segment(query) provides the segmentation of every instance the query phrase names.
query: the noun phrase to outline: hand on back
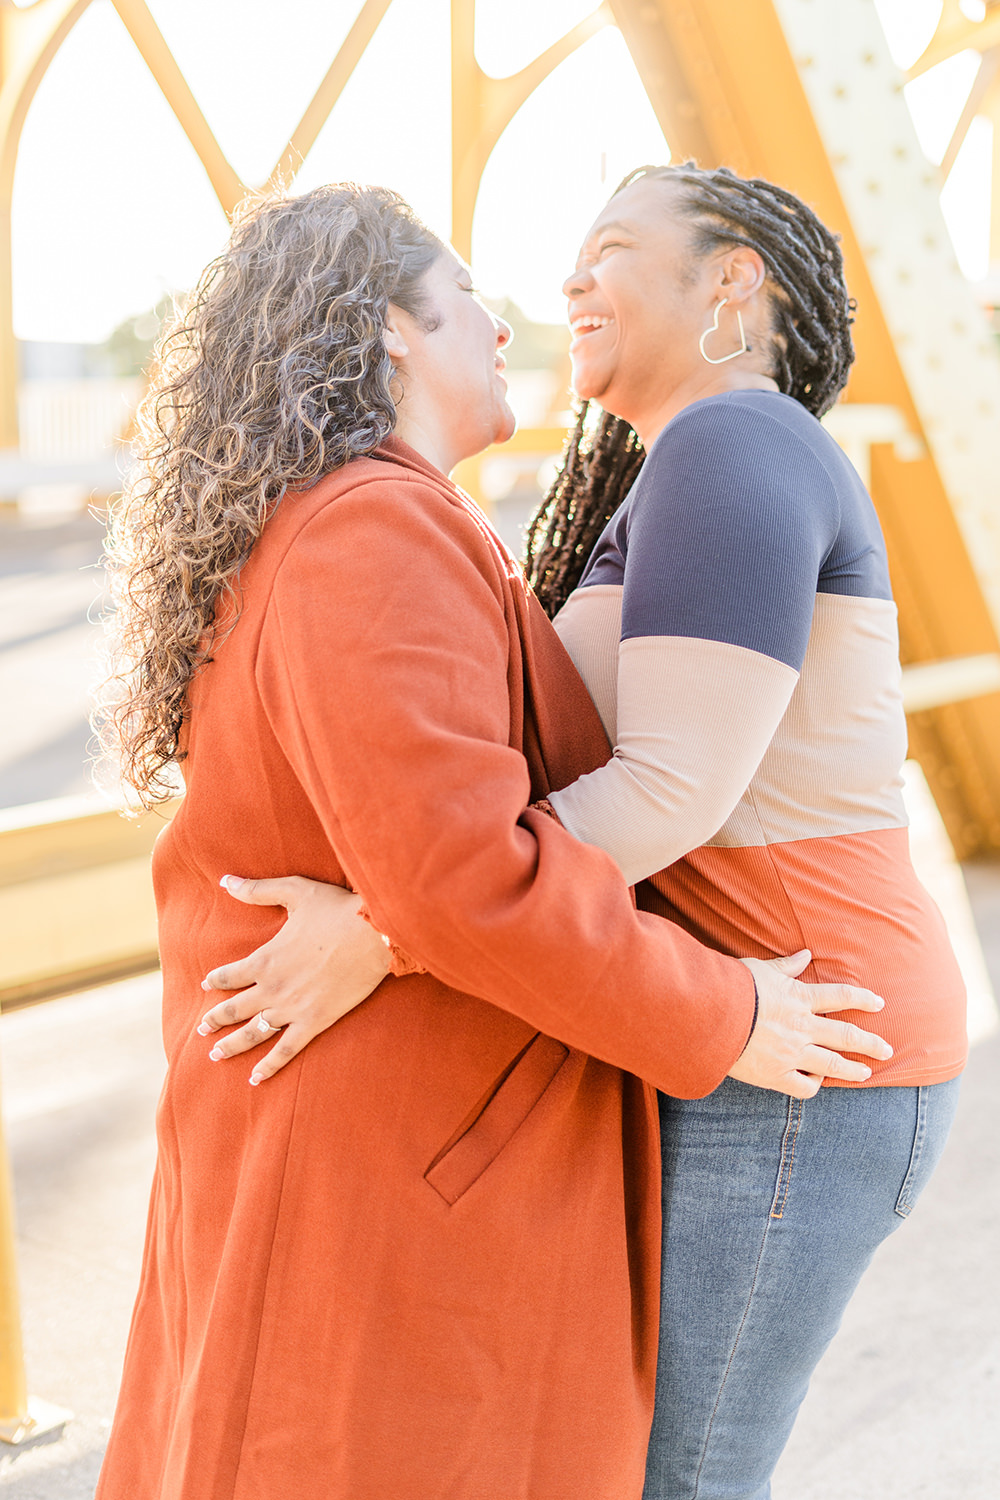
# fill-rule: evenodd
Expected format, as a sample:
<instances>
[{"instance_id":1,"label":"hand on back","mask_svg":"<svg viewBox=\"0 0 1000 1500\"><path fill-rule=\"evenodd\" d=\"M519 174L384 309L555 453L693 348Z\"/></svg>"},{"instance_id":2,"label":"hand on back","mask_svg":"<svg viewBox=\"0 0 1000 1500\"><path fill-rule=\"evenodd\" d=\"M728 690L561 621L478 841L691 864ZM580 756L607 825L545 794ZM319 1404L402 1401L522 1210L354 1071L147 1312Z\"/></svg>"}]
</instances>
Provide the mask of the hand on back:
<instances>
[{"instance_id":1,"label":"hand on back","mask_svg":"<svg viewBox=\"0 0 1000 1500\"><path fill-rule=\"evenodd\" d=\"M249 904L285 907L289 916L276 935L247 957L212 970L201 984L204 989L239 991L208 1010L197 1030L204 1036L244 1021L248 1023L215 1042L209 1055L213 1061L233 1057L275 1038L273 1028L284 1028L267 1053L256 1062L249 1081L256 1085L275 1074L313 1039L366 999L389 972L390 952L384 940L360 914L361 898L347 889L297 876L256 880L225 876L220 883L233 897ZM265 1014L268 1030L257 1026L260 1014Z\"/></svg>"},{"instance_id":2,"label":"hand on back","mask_svg":"<svg viewBox=\"0 0 1000 1500\"><path fill-rule=\"evenodd\" d=\"M771 960L741 959L752 972L758 992L758 1016L750 1040L728 1076L747 1083L800 1098L814 1097L825 1077L860 1083L872 1075L870 1066L841 1055L851 1053L886 1061L893 1054L888 1042L854 1024L830 1019L826 1013L850 1009L878 1013L885 1002L872 992L844 984L803 984L795 978L811 962L811 954L805 950L791 956Z\"/></svg>"}]
</instances>

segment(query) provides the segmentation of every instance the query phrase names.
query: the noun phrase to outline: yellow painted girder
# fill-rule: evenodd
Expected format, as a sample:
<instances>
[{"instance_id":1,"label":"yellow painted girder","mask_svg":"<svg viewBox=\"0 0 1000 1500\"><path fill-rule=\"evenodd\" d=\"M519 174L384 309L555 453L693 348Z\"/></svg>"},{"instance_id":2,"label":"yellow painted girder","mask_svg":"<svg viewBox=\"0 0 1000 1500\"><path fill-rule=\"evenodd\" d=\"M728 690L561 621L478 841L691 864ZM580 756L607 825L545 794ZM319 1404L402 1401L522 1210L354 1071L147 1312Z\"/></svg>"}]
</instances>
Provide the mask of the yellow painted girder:
<instances>
[{"instance_id":1,"label":"yellow painted girder","mask_svg":"<svg viewBox=\"0 0 1000 1500\"><path fill-rule=\"evenodd\" d=\"M982 21L973 21L963 13L957 0L946 0L934 34L922 55L908 71L907 78L913 79L965 51L979 52L981 59L980 67L940 164L942 182L949 176L974 120L979 116L992 124L994 135L992 159L990 243L990 258L993 263L1000 262L1000 4L992 0Z\"/></svg>"},{"instance_id":2,"label":"yellow painted girder","mask_svg":"<svg viewBox=\"0 0 1000 1500\"><path fill-rule=\"evenodd\" d=\"M0 811L0 930L5 934L0 960L0 1001L6 1006L91 983L156 966L156 928L149 865L154 840L178 805L176 801L137 821L128 821L115 809L76 798L29 808Z\"/></svg>"},{"instance_id":3,"label":"yellow painted girder","mask_svg":"<svg viewBox=\"0 0 1000 1500\"><path fill-rule=\"evenodd\" d=\"M516 112L551 72L580 46L614 20L610 5L604 2L518 72L503 78L492 78L477 65L474 46L476 0L451 0L452 72L452 243L463 257L470 259L474 212L482 178L489 156Z\"/></svg>"},{"instance_id":4,"label":"yellow painted girder","mask_svg":"<svg viewBox=\"0 0 1000 1500\"><path fill-rule=\"evenodd\" d=\"M352 26L270 175L266 187L273 188L291 182L310 151L393 0L365 0Z\"/></svg>"},{"instance_id":5,"label":"yellow painted girder","mask_svg":"<svg viewBox=\"0 0 1000 1500\"><path fill-rule=\"evenodd\" d=\"M246 186L226 158L171 51L144 0L111 0L118 15L195 151L224 210L231 215L246 193Z\"/></svg>"},{"instance_id":6,"label":"yellow painted girder","mask_svg":"<svg viewBox=\"0 0 1000 1500\"><path fill-rule=\"evenodd\" d=\"M963 13L957 0L944 0L942 11L933 36L922 54L908 71L908 78L914 78L963 51L969 50L982 52L1000 45L1000 6L992 4L982 21L973 21Z\"/></svg>"},{"instance_id":7,"label":"yellow painted girder","mask_svg":"<svg viewBox=\"0 0 1000 1500\"><path fill-rule=\"evenodd\" d=\"M0 0L0 449L17 447L17 359L12 317L11 202L18 147L25 118L46 68L91 0L38 0L29 8L16 8ZM225 212L230 216L250 189L229 162L144 0L112 0L118 15L196 153ZM269 176L265 188L291 183L393 0L364 0L354 23Z\"/></svg>"},{"instance_id":8,"label":"yellow painted girder","mask_svg":"<svg viewBox=\"0 0 1000 1500\"><path fill-rule=\"evenodd\" d=\"M12 325L11 202L18 145L28 109L51 60L91 0L36 0L36 4L24 10L0 4L0 451L18 446L17 402L17 354Z\"/></svg>"}]
</instances>

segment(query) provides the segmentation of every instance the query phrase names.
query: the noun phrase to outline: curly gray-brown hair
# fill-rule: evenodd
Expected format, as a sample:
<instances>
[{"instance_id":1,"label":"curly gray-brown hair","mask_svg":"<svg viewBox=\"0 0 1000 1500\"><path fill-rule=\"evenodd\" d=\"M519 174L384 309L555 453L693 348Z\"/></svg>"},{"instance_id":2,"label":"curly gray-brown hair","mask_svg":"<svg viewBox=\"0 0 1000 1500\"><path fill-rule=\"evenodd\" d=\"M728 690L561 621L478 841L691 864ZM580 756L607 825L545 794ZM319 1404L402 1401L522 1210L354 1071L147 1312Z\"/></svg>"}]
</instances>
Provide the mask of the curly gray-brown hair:
<instances>
[{"instance_id":1,"label":"curly gray-brown hair","mask_svg":"<svg viewBox=\"0 0 1000 1500\"><path fill-rule=\"evenodd\" d=\"M250 200L238 214L228 247L209 267L156 350L149 389L139 408L136 455L123 495L112 513L108 560L117 606L113 627L113 667L95 723L103 748L118 757L122 776L147 807L172 793L171 764L181 758L180 741L190 681L211 656L220 599L236 600L238 576L274 507L289 489L300 488L377 447L394 427L393 368L382 341L389 301L427 324L422 278L444 247L397 194L384 188L335 183L296 197L283 194Z\"/></svg>"}]
</instances>

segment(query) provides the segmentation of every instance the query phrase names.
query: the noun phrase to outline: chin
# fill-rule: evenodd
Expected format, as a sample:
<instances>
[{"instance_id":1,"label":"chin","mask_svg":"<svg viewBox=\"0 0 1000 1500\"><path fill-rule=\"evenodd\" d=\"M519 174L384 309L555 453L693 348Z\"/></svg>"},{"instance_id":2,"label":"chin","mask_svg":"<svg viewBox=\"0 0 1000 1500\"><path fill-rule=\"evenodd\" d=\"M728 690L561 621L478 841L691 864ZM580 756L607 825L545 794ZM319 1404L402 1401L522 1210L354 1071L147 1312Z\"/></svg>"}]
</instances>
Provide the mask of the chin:
<instances>
[{"instance_id":1,"label":"chin","mask_svg":"<svg viewBox=\"0 0 1000 1500\"><path fill-rule=\"evenodd\" d=\"M574 394L581 400L599 400L606 389L608 381L600 379L597 372L583 367L573 366L572 370L571 387Z\"/></svg>"},{"instance_id":2,"label":"chin","mask_svg":"<svg viewBox=\"0 0 1000 1500\"><path fill-rule=\"evenodd\" d=\"M505 408L504 413L498 424L493 442L499 444L505 443L511 439L517 427L517 420L510 408Z\"/></svg>"}]
</instances>

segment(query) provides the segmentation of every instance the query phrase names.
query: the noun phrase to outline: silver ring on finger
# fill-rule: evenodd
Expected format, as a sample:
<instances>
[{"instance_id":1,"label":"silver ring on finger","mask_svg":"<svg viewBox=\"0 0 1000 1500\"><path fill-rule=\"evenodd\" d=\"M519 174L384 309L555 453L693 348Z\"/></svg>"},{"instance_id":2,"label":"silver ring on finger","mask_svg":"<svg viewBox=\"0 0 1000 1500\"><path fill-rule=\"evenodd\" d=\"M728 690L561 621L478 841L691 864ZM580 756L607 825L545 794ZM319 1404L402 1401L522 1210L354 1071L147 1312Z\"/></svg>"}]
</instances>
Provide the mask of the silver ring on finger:
<instances>
[{"instance_id":1,"label":"silver ring on finger","mask_svg":"<svg viewBox=\"0 0 1000 1500\"><path fill-rule=\"evenodd\" d=\"M273 1025L266 1020L263 1010L258 1015L256 1019L256 1026L259 1031L265 1035L282 1030L282 1025Z\"/></svg>"}]
</instances>

